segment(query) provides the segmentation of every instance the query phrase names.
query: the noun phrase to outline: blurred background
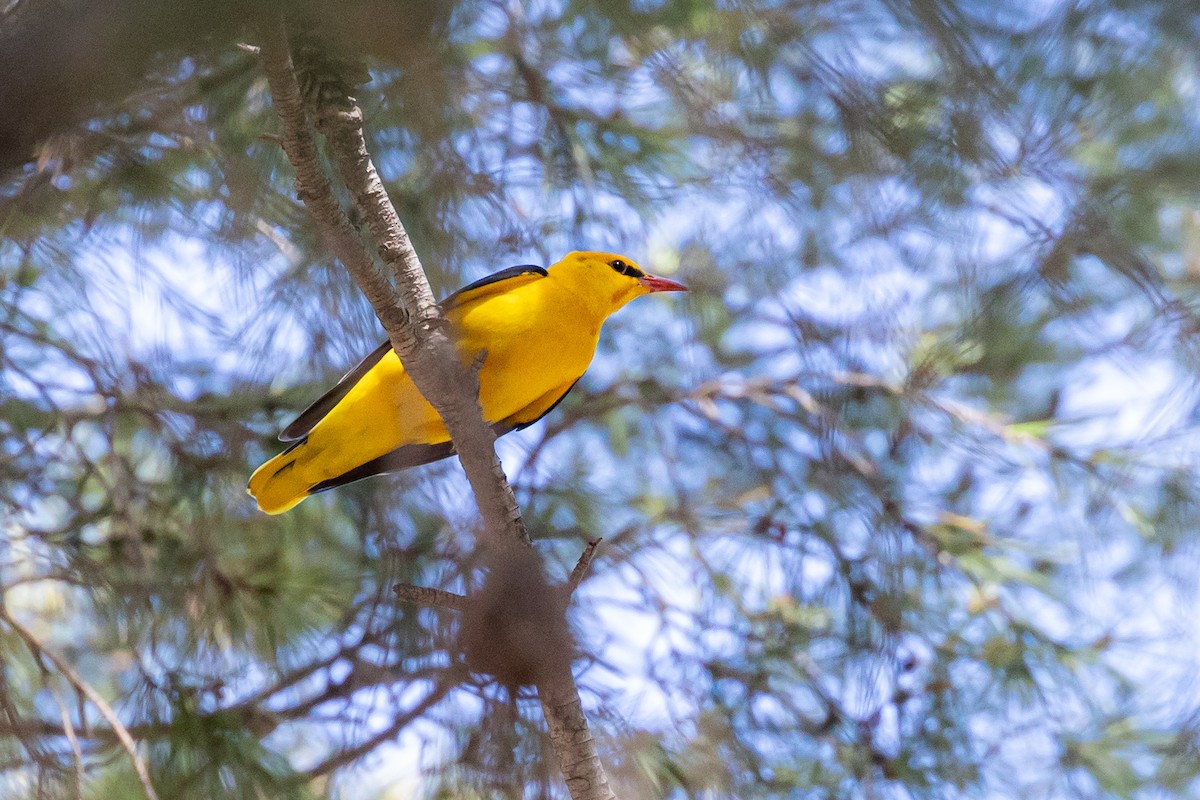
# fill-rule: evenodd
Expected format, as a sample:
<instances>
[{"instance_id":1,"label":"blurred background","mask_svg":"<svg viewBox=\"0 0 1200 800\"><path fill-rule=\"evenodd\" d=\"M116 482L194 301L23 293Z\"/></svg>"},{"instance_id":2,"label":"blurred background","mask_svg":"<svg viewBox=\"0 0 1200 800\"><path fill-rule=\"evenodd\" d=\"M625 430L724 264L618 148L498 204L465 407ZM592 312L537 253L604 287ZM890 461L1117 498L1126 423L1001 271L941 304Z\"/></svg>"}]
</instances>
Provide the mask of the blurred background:
<instances>
[{"instance_id":1,"label":"blurred background","mask_svg":"<svg viewBox=\"0 0 1200 800\"><path fill-rule=\"evenodd\" d=\"M302 8L318 32L371 70L360 92L374 156L438 294L512 263L553 263L570 249L612 249L690 286L691 294L642 299L608 322L593 369L550 417L498 446L550 575L562 580L590 538L606 540L571 609L583 699L619 796L630 798L1178 798L1200 791L1200 627L1196 594L1200 335L1200 14L1188 4L1133 0L832 0L828 2L312 2ZM132 798L146 795L109 716L127 728L161 798L521 798L565 796L534 698L511 698L482 677L439 695L439 677L455 659L453 613L395 603L397 581L465 591L475 512L456 461L327 492L279 518L262 515L243 491L250 469L280 449L274 433L384 337L369 308L299 205L258 57L254 3L124 0L102 4L14 0L0 7L0 782L3 798Z\"/></svg>"}]
</instances>

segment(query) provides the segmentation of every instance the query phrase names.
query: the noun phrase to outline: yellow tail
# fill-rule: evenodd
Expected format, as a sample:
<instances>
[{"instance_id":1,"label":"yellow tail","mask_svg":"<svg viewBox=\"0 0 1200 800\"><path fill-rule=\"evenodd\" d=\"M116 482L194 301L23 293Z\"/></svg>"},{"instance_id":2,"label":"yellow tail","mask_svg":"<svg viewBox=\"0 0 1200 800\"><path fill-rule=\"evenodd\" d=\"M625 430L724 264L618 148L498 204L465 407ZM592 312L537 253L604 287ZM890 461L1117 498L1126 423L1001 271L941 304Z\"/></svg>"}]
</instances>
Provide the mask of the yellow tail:
<instances>
[{"instance_id":1,"label":"yellow tail","mask_svg":"<svg viewBox=\"0 0 1200 800\"><path fill-rule=\"evenodd\" d=\"M256 499L260 509L269 514L280 514L292 508L308 496L312 484L295 463L300 459L304 445L300 443L298 447L290 448L261 465L252 475L249 482L247 492Z\"/></svg>"}]
</instances>

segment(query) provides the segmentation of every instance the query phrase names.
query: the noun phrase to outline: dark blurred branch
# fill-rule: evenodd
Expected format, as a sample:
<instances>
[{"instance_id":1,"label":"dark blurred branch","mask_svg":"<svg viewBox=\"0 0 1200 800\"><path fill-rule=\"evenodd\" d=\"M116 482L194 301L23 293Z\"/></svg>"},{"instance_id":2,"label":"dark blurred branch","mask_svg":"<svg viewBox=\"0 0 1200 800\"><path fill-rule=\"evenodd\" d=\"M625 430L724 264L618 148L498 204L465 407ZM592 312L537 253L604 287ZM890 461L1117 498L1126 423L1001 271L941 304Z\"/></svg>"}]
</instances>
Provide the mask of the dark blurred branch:
<instances>
[{"instance_id":1,"label":"dark blurred branch","mask_svg":"<svg viewBox=\"0 0 1200 800\"><path fill-rule=\"evenodd\" d=\"M338 202L319 160L292 60L286 31L282 23L271 27L263 47L264 62L275 105L283 125L283 147L297 174L298 194L310 210L327 241L369 299L394 348L418 389L442 417L475 495L484 525L482 542L506 550L528 542L520 512L494 448L494 434L484 420L478 400L478 375L460 362L418 257L372 163L364 141L362 112L336 76L318 75L317 126L326 137L329 153L367 225L391 276L380 274ZM553 745L565 779L574 800L614 798L591 737L570 668L570 657L563 657L544 670L538 686ZM319 765L314 774L332 770L391 737L408 721L407 716L396 725L334 760Z\"/></svg>"},{"instance_id":2,"label":"dark blurred branch","mask_svg":"<svg viewBox=\"0 0 1200 800\"><path fill-rule=\"evenodd\" d=\"M0 226L6 224L9 217L34 203L38 194L53 186L52 181L57 175L70 173L81 168L94 168L107 163L113 165L110 170L139 160L151 134L165 135L174 128L176 140L182 139L187 129L180 122L189 106L199 103L211 93L239 80L257 65L251 58L239 58L171 87L173 91L146 100L135 115L105 119L100 127L60 124L56 129L44 132L36 150L22 156L21 160L36 157L35 169L29 170L0 197ZM0 143L0 180L5 156ZM0 129L0 139L6 134Z\"/></svg>"},{"instance_id":3,"label":"dark blurred branch","mask_svg":"<svg viewBox=\"0 0 1200 800\"><path fill-rule=\"evenodd\" d=\"M0 176L33 160L38 148L53 137L91 119L113 116L143 101L148 87L164 96L174 94L179 87L176 62L186 57L203 71L222 62L235 47L251 52L238 38L272 13L277 4L240 0L111 0L101 3L65 3L54 0L27 0L4 4L0 16L0 110ZM292 0L286 5L316 13L338 35L378 58L403 63L422 62L430 48L441 45L452 5L401 0Z\"/></svg>"},{"instance_id":4,"label":"dark blurred branch","mask_svg":"<svg viewBox=\"0 0 1200 800\"><path fill-rule=\"evenodd\" d=\"M112 113L106 106L144 88L157 56L170 51L203 55L214 43L229 39L259 5L223 0L114 0L104 3L27 2L12 4L0 18L0 99L4 113L0 121L0 175L33 159L35 149L55 134L103 112ZM161 87L165 92L173 87L165 80Z\"/></svg>"},{"instance_id":5,"label":"dark blurred branch","mask_svg":"<svg viewBox=\"0 0 1200 800\"><path fill-rule=\"evenodd\" d=\"M69 738L68 733L61 720L57 722L43 719L16 718L6 720L0 724L0 735L11 735L22 739ZM85 729L74 730L77 740L106 745L120 743L114 730L107 727L92 724ZM134 740L166 737L170 735L170 727L166 724L131 724L123 727Z\"/></svg>"},{"instance_id":6,"label":"dark blurred branch","mask_svg":"<svg viewBox=\"0 0 1200 800\"><path fill-rule=\"evenodd\" d=\"M318 660L282 677L268 687L241 701L198 716L225 719L236 718L241 726L262 738L286 722L308 719L313 710L329 703L349 700L356 692L402 682L411 683L424 680L444 682L451 688L461 682L456 671L438 668L425 671L399 670L395 664L375 664L355 654L358 649L368 644L377 644L379 639L371 638L340 650L332 657ZM122 744L120 731L112 726L91 724L79 729L72 727L70 720L53 721L48 719L18 717L14 711L0 720L0 736L14 736L22 741L35 759L42 758L46 748L36 744L40 739L72 739L102 747ZM328 669L335 661L348 660L352 665L347 674L337 681L328 680L320 690L283 708L269 708L268 702L299 682ZM135 741L167 739L179 732L168 722L143 722L123 726L122 730Z\"/></svg>"},{"instance_id":7,"label":"dark blurred branch","mask_svg":"<svg viewBox=\"0 0 1200 800\"><path fill-rule=\"evenodd\" d=\"M408 711L396 717L390 726L356 745L333 755L308 770L307 774L313 778L325 775L343 766L350 764L396 736L401 730L422 716L445 697L459 683L448 675L435 685L428 695Z\"/></svg>"},{"instance_id":8,"label":"dark blurred branch","mask_svg":"<svg viewBox=\"0 0 1200 800\"><path fill-rule=\"evenodd\" d=\"M433 606L458 611L464 610L470 601L467 597L435 588L417 586L406 584L394 585L393 590L400 601L417 605Z\"/></svg>"}]
</instances>

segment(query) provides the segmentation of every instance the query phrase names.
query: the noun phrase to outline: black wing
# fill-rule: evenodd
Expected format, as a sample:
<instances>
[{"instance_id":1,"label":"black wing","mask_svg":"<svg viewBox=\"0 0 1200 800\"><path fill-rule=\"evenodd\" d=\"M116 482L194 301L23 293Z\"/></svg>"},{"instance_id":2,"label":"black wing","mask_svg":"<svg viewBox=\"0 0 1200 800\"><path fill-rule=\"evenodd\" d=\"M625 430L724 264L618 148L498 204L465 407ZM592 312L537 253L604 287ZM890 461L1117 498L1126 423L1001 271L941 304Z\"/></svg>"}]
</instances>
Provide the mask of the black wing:
<instances>
[{"instance_id":1,"label":"black wing","mask_svg":"<svg viewBox=\"0 0 1200 800\"><path fill-rule=\"evenodd\" d=\"M504 421L493 426L497 436L501 436L511 431L522 430L538 422L557 407L577 384L579 379L575 380L558 398L534 418L521 421L516 421L520 414L513 415Z\"/></svg>"},{"instance_id":2,"label":"black wing","mask_svg":"<svg viewBox=\"0 0 1200 800\"><path fill-rule=\"evenodd\" d=\"M345 397L357 382L391 350L390 341L385 341L350 371L340 379L338 383L310 405L279 434L279 439L286 442L301 439L339 402Z\"/></svg>"},{"instance_id":3,"label":"black wing","mask_svg":"<svg viewBox=\"0 0 1200 800\"><path fill-rule=\"evenodd\" d=\"M308 492L313 494L339 487L364 478L426 464L446 458L454 454L455 450L451 441L434 444L413 444L402 446L333 478L317 483ZM515 421L519 414L491 426L497 438L515 430L522 430L538 421L560 404L578 381L576 381L539 415L531 420Z\"/></svg>"},{"instance_id":4,"label":"black wing","mask_svg":"<svg viewBox=\"0 0 1200 800\"><path fill-rule=\"evenodd\" d=\"M504 269L473 282L463 287L442 300L440 304L443 309L448 309L470 292L497 283L527 274L534 274L544 277L548 275L547 270L541 266L533 265L519 265Z\"/></svg>"},{"instance_id":5,"label":"black wing","mask_svg":"<svg viewBox=\"0 0 1200 800\"><path fill-rule=\"evenodd\" d=\"M301 439L343 399L360 379L383 358L391 348L390 341L384 341L379 347L366 357L340 380L337 384L310 405L279 434L279 440L287 442ZM520 265L504 269L471 283L448 296L439 304L446 310L472 291L523 275L534 274L544 277L548 275L545 269L536 265ZM429 461L421 461L411 464L404 464L399 467L377 470L382 472ZM379 458L385 459L393 454L389 453ZM443 458L451 453L448 452L436 458Z\"/></svg>"},{"instance_id":6,"label":"black wing","mask_svg":"<svg viewBox=\"0 0 1200 800\"><path fill-rule=\"evenodd\" d=\"M336 477L318 483L309 489L309 494L314 494L345 485L368 477L397 471L434 462L452 456L456 452L451 441L434 444L416 444L404 445L354 468ZM514 430L520 430L534 421L514 425L507 423L498 423L492 426L495 436L501 436Z\"/></svg>"},{"instance_id":7,"label":"black wing","mask_svg":"<svg viewBox=\"0 0 1200 800\"><path fill-rule=\"evenodd\" d=\"M445 440L435 445L404 445L382 455L328 480L318 483L308 490L308 494L315 494L346 485L373 475L382 475L448 458L455 454L454 445ZM530 420L515 421L521 414L515 414L502 422L495 422L491 429L498 437L528 427L554 410L580 381L576 380L552 403L542 413Z\"/></svg>"},{"instance_id":8,"label":"black wing","mask_svg":"<svg viewBox=\"0 0 1200 800\"><path fill-rule=\"evenodd\" d=\"M369 461L338 476L318 483L309 489L309 493L313 494L335 488L368 477L429 463L446 458L455 452L451 441L437 444L419 444L405 445Z\"/></svg>"}]
</instances>

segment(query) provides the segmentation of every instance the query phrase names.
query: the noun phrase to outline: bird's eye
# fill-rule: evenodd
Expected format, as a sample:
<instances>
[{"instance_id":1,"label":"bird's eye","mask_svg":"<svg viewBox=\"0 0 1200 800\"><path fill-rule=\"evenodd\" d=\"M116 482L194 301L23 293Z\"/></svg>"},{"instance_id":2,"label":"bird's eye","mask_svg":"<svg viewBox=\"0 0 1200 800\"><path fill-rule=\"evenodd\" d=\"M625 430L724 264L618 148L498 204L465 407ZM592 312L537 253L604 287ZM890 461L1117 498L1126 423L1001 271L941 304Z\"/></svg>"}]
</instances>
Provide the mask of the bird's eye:
<instances>
[{"instance_id":1,"label":"bird's eye","mask_svg":"<svg viewBox=\"0 0 1200 800\"><path fill-rule=\"evenodd\" d=\"M635 267L620 259L616 259L608 263L611 267L620 274L636 278L642 277L645 273Z\"/></svg>"}]
</instances>

